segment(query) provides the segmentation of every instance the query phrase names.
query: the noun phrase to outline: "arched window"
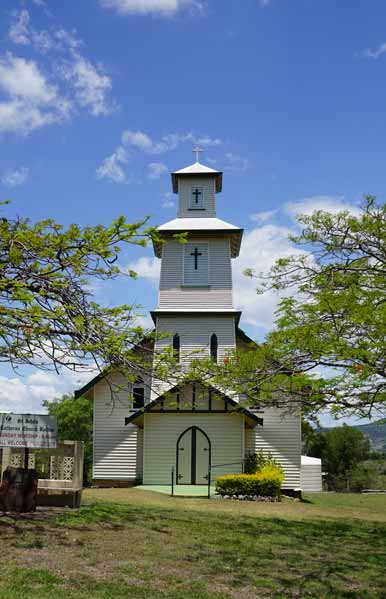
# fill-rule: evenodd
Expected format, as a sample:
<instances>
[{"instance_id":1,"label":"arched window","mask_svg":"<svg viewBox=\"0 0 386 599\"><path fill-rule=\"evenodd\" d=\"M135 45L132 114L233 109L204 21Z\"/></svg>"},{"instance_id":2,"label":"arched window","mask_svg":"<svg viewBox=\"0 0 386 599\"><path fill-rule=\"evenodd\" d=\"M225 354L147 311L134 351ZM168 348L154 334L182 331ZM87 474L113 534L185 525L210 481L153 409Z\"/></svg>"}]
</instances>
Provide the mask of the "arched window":
<instances>
[{"instance_id":1,"label":"arched window","mask_svg":"<svg viewBox=\"0 0 386 599\"><path fill-rule=\"evenodd\" d=\"M136 410L140 409L144 407L145 399L145 387L144 382L141 377L138 377L134 383L132 388L133 402L133 409Z\"/></svg>"},{"instance_id":2,"label":"arched window","mask_svg":"<svg viewBox=\"0 0 386 599\"><path fill-rule=\"evenodd\" d=\"M174 356L177 362L179 363L180 361L180 338L178 334L179 333L176 333L173 338L173 346Z\"/></svg>"},{"instance_id":3,"label":"arched window","mask_svg":"<svg viewBox=\"0 0 386 599\"><path fill-rule=\"evenodd\" d=\"M216 334L212 334L210 341L210 356L213 361L217 362L218 356L218 341L217 336Z\"/></svg>"}]
</instances>

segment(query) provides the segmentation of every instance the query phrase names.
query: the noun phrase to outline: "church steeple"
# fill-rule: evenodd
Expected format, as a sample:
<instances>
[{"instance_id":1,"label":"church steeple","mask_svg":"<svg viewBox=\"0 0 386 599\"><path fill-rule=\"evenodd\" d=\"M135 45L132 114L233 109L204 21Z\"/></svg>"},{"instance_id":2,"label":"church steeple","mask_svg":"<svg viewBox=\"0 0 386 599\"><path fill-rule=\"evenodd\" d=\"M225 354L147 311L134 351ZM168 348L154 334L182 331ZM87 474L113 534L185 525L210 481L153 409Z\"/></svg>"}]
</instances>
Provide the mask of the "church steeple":
<instances>
[{"instance_id":1,"label":"church steeple","mask_svg":"<svg viewBox=\"0 0 386 599\"><path fill-rule=\"evenodd\" d=\"M196 152L196 162L189 166L172 173L172 181L174 193L178 193L178 217L183 218L199 218L212 217L216 216L216 193L221 192L222 186L222 173L204 165L198 161L198 154L202 151L198 146L192 151Z\"/></svg>"}]
</instances>

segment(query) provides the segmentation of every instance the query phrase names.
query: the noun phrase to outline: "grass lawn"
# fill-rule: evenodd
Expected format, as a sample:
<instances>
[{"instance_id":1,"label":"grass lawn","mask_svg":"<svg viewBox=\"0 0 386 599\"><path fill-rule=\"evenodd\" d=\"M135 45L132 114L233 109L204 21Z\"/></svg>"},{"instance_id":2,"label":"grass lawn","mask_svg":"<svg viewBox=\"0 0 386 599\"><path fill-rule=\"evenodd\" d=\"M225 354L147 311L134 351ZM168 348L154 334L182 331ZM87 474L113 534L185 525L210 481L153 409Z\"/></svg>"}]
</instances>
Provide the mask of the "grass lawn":
<instances>
[{"instance_id":1,"label":"grass lawn","mask_svg":"<svg viewBox=\"0 0 386 599\"><path fill-rule=\"evenodd\" d=\"M154 597L175 599L315 597L319 599L352 598L358 599L386 598L386 496L322 494L308 495L303 503L287 500L279 504L273 504L178 498L137 490L86 490L82 509L44 520L0 518L1 567L0 574L0 599L39 598L70 599L74 598L103 599L130 597L141 599Z\"/></svg>"}]
</instances>

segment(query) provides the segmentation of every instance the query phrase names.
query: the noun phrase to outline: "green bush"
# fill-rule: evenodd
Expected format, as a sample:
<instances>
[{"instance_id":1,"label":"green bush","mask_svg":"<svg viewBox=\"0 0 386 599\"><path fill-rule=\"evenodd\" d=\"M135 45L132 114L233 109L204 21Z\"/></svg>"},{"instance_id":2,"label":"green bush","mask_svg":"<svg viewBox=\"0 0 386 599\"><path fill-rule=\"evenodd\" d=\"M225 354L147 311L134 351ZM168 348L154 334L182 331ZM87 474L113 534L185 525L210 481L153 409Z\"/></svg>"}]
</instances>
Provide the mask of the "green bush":
<instances>
[{"instance_id":1,"label":"green bush","mask_svg":"<svg viewBox=\"0 0 386 599\"><path fill-rule=\"evenodd\" d=\"M358 465L348 473L349 491L360 492L366 489L371 489L386 490L386 478L384 474L384 469L381 463L374 461L369 461Z\"/></svg>"},{"instance_id":2,"label":"green bush","mask_svg":"<svg viewBox=\"0 0 386 599\"><path fill-rule=\"evenodd\" d=\"M276 467L281 469L279 465L273 457L271 453L265 454L262 449L257 452L248 452L245 454L244 465L244 473L249 474L254 474L261 470L264 466L271 466Z\"/></svg>"},{"instance_id":3,"label":"green bush","mask_svg":"<svg viewBox=\"0 0 386 599\"><path fill-rule=\"evenodd\" d=\"M251 497L256 496L278 498L280 497L281 486L284 479L284 475L281 469L275 466L267 465L261 468L256 474L234 474L219 476L216 480L216 492L222 496L228 496L235 497L244 496Z\"/></svg>"}]
</instances>

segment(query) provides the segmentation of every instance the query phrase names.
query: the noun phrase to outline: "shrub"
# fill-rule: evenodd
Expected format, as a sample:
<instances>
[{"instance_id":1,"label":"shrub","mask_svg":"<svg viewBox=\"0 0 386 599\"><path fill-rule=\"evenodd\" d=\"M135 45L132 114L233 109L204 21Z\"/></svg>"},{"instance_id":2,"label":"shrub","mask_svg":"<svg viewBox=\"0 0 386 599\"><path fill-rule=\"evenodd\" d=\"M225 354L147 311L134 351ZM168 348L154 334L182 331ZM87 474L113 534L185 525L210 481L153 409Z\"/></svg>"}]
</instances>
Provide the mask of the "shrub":
<instances>
[{"instance_id":1,"label":"shrub","mask_svg":"<svg viewBox=\"0 0 386 599\"><path fill-rule=\"evenodd\" d=\"M273 457L271 453L264 454L263 450L257 452L248 452L245 454L244 465L244 473L249 474L254 474L261 470L263 467L268 466L276 467L281 469L279 465Z\"/></svg>"},{"instance_id":2,"label":"shrub","mask_svg":"<svg viewBox=\"0 0 386 599\"><path fill-rule=\"evenodd\" d=\"M234 474L219 476L216 480L216 492L222 496L227 495L233 497L243 496L252 497L256 496L278 498L280 494L281 487L284 477L282 470L276 466L268 465L262 467L256 474Z\"/></svg>"},{"instance_id":3,"label":"shrub","mask_svg":"<svg viewBox=\"0 0 386 599\"><path fill-rule=\"evenodd\" d=\"M258 468L257 453L253 452L248 452L245 454L244 463L244 473L247 474L252 474L256 473Z\"/></svg>"},{"instance_id":4,"label":"shrub","mask_svg":"<svg viewBox=\"0 0 386 599\"><path fill-rule=\"evenodd\" d=\"M348 477L349 491L360 492L366 489L377 489L384 490L386 487L386 478L384 475L384 470L381 463L374 461L369 461L358 465L348 473L349 479Z\"/></svg>"}]
</instances>

